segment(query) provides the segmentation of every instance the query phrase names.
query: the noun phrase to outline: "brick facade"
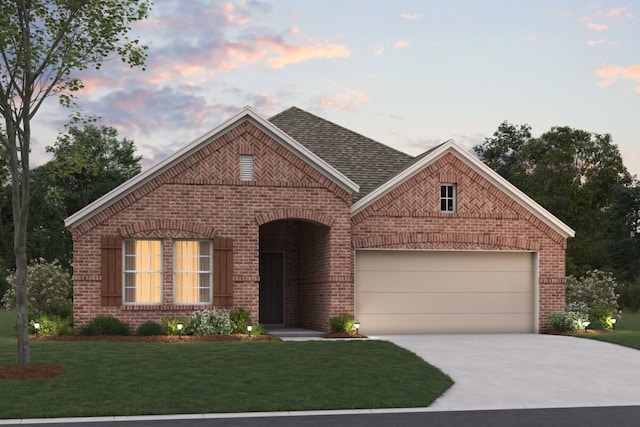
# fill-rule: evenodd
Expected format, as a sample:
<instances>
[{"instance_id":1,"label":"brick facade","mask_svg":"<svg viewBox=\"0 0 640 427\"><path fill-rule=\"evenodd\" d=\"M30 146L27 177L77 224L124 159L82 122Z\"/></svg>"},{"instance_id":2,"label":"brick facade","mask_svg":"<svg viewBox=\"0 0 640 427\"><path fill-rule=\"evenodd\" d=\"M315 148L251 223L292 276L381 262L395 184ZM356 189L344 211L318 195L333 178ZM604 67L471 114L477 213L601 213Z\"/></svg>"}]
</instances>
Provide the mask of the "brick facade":
<instances>
[{"instance_id":1,"label":"brick facade","mask_svg":"<svg viewBox=\"0 0 640 427\"><path fill-rule=\"evenodd\" d=\"M148 320L160 321L167 316L186 316L197 310L214 307L198 305L181 306L173 304L173 239L212 239L217 236L233 239L233 305L225 309L240 307L250 310L254 321L259 321L259 252L282 252L284 261L284 296L283 321L285 325L327 330L329 317L354 311L354 255L356 249L371 248L443 250L511 250L537 253L539 262L539 320L542 331L546 328L546 314L564 308L564 263L566 239L455 156L446 154L356 214L351 216L351 195L332 180L283 146L250 121L243 121L160 172L128 194L103 208L73 228L74 254L74 322L79 329L97 315L114 315L134 328ZM163 246L163 301L160 305L141 306L129 305L101 306L101 237L106 235L134 238L162 239ZM455 213L440 213L440 183L455 183L457 187L457 209ZM254 155L254 180L240 181L239 155Z\"/></svg>"}]
</instances>

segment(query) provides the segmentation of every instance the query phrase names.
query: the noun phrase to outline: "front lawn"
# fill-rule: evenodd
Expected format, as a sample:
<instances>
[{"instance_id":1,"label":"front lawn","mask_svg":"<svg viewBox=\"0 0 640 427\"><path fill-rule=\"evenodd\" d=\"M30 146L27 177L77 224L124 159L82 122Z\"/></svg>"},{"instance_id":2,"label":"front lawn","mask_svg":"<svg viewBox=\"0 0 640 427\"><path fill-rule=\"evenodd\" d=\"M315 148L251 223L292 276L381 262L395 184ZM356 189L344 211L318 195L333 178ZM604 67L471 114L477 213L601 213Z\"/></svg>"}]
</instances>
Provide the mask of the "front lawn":
<instances>
[{"instance_id":1,"label":"front lawn","mask_svg":"<svg viewBox=\"0 0 640 427\"><path fill-rule=\"evenodd\" d=\"M616 323L616 330L610 333L594 334L577 334L577 336L604 341L629 347L640 350L640 314L623 314L622 318Z\"/></svg>"},{"instance_id":2,"label":"front lawn","mask_svg":"<svg viewBox=\"0 0 640 427\"><path fill-rule=\"evenodd\" d=\"M54 363L64 366L65 374L48 380L0 380L0 418L24 418L196 413L338 409L428 406L453 384L451 379L410 352L384 341L357 340L353 341L322 341L288 342L283 341L176 343L85 342L31 341L32 362ZM0 364L14 364L16 359L16 342L14 338L0 337ZM6 314L2 312L0 320L4 324Z\"/></svg>"}]
</instances>

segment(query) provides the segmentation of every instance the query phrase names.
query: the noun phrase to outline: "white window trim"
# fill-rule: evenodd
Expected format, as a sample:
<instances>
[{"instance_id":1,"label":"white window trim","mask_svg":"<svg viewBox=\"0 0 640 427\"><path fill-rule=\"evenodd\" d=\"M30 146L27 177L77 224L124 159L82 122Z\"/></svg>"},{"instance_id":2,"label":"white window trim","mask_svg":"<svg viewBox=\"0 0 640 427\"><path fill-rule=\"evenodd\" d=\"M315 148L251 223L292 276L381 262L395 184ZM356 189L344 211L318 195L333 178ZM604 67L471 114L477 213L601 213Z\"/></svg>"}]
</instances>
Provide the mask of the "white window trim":
<instances>
[{"instance_id":1,"label":"white window trim","mask_svg":"<svg viewBox=\"0 0 640 427\"><path fill-rule=\"evenodd\" d=\"M445 213L453 213L457 212L457 185L454 183L440 183L440 212ZM442 194L442 187L450 188L452 189L452 193L451 197L447 196L443 197ZM452 210L443 209L442 206L443 201L449 201L450 199L452 202ZM448 206L448 202L446 205Z\"/></svg>"},{"instance_id":2,"label":"white window trim","mask_svg":"<svg viewBox=\"0 0 640 427\"><path fill-rule=\"evenodd\" d=\"M173 243L174 248L173 253L173 297L175 305L212 305L214 300L213 277L214 276L213 265L214 254L213 241L205 239L175 239ZM176 266L176 242L192 241L200 243L203 242L209 244L209 271L199 270L194 271L182 270L179 272L183 273L185 272L198 274L205 273L209 273L209 294L210 300L203 302L180 302L176 301L176 276L178 273ZM198 294L199 296L200 287L198 287Z\"/></svg>"},{"instance_id":3,"label":"white window trim","mask_svg":"<svg viewBox=\"0 0 640 427\"><path fill-rule=\"evenodd\" d=\"M164 242L160 239L147 239L137 238L135 239L123 239L122 244L122 301L123 305L152 306L162 305L164 297L163 293L164 273ZM146 271L136 270L126 270L127 263L126 262L127 257L126 248L126 243L129 241L155 241L160 242L160 266L159 270L150 270ZM160 272L160 300L157 302L133 302L127 301L127 273L152 273L155 272Z\"/></svg>"}]
</instances>

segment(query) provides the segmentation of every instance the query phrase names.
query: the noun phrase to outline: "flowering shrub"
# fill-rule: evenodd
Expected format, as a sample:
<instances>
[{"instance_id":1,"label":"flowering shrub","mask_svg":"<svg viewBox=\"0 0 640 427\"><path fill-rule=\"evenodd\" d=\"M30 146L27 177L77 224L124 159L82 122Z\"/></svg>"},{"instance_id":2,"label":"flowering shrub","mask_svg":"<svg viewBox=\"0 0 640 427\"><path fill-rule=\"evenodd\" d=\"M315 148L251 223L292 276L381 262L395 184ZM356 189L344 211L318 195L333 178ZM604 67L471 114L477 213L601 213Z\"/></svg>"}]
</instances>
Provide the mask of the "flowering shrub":
<instances>
[{"instance_id":1,"label":"flowering shrub","mask_svg":"<svg viewBox=\"0 0 640 427\"><path fill-rule=\"evenodd\" d=\"M57 315L63 317L71 317L72 309L72 284L71 275L55 260L49 263L41 257L30 262L27 268L27 281L29 312L36 315L43 314ZM14 271L7 278L9 287L1 302L7 310L14 310L16 306L16 275Z\"/></svg>"},{"instance_id":2,"label":"flowering shrub","mask_svg":"<svg viewBox=\"0 0 640 427\"><path fill-rule=\"evenodd\" d=\"M189 331L194 335L207 335L230 334L233 332L233 327L231 319L228 313L224 311L208 310L192 313L189 323Z\"/></svg>"},{"instance_id":3,"label":"flowering shrub","mask_svg":"<svg viewBox=\"0 0 640 427\"><path fill-rule=\"evenodd\" d=\"M552 329L558 331L575 331L584 329L584 324L588 317L583 313L570 311L553 312L546 317Z\"/></svg>"},{"instance_id":4,"label":"flowering shrub","mask_svg":"<svg viewBox=\"0 0 640 427\"><path fill-rule=\"evenodd\" d=\"M572 276L567 277L566 284L566 304L577 303L583 303L591 310L598 308L606 308L612 312L616 310L618 305L617 301L619 296L616 293L617 284L612 274L607 272L596 270L588 272L580 278L576 278Z\"/></svg>"}]
</instances>

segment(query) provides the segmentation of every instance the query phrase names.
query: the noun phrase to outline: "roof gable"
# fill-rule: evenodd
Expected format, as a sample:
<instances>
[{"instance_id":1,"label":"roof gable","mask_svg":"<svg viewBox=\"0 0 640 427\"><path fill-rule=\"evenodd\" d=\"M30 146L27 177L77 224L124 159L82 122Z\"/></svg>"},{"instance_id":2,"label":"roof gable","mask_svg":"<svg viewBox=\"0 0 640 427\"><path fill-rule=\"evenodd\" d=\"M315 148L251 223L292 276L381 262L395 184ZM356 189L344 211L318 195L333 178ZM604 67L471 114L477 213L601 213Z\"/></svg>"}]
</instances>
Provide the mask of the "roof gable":
<instances>
[{"instance_id":1,"label":"roof gable","mask_svg":"<svg viewBox=\"0 0 640 427\"><path fill-rule=\"evenodd\" d=\"M452 139L429 150L407 164L404 169L370 193L352 205L351 212L352 216L356 215L391 191L404 183L423 169L450 152L477 173L517 202L546 224L565 238L573 237L576 232L512 184L487 166L474 156L456 144Z\"/></svg>"},{"instance_id":2,"label":"roof gable","mask_svg":"<svg viewBox=\"0 0 640 427\"><path fill-rule=\"evenodd\" d=\"M309 164L334 183L349 193L353 193L359 191L359 186L307 148L296 141L281 130L257 114L250 107L246 107L238 113L214 129L208 132L166 158L146 171L139 174L67 218L64 226L71 227L77 226L131 193L210 143L243 123L249 121L276 141Z\"/></svg>"},{"instance_id":3,"label":"roof gable","mask_svg":"<svg viewBox=\"0 0 640 427\"><path fill-rule=\"evenodd\" d=\"M365 196L398 173L414 157L305 111L296 107L292 107L275 115L268 120L301 144L330 164L360 186L360 192L353 194L353 202Z\"/></svg>"}]
</instances>

